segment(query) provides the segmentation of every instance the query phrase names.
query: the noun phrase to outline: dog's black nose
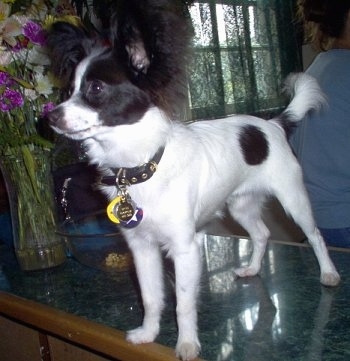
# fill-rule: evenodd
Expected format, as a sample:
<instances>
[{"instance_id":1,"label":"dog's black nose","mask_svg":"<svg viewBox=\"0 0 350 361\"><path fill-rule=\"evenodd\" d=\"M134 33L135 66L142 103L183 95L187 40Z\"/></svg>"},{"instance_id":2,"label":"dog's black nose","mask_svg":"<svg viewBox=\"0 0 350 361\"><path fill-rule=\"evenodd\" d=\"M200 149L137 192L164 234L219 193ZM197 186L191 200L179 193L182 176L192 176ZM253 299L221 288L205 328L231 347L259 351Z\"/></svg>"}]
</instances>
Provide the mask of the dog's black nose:
<instances>
[{"instance_id":1,"label":"dog's black nose","mask_svg":"<svg viewBox=\"0 0 350 361\"><path fill-rule=\"evenodd\" d=\"M57 107L50 112L49 112L47 116L48 116L49 122L51 126L57 126L60 121L63 117L63 112L61 108L59 107Z\"/></svg>"}]
</instances>

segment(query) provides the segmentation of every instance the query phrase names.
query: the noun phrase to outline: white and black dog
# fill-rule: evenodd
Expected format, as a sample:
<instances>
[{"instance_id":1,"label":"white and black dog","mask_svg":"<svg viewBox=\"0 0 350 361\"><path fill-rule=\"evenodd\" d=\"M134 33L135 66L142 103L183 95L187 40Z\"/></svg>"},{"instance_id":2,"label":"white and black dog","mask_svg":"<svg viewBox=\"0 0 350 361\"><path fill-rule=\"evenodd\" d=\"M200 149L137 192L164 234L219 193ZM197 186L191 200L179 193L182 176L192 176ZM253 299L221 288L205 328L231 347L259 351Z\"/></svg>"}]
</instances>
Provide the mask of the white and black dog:
<instances>
[{"instance_id":1,"label":"white and black dog","mask_svg":"<svg viewBox=\"0 0 350 361\"><path fill-rule=\"evenodd\" d=\"M235 270L239 277L254 276L259 272L269 233L261 218L261 210L266 197L275 195L286 211L303 230L314 250L320 266L322 285L336 286L341 280L328 254L325 244L315 223L303 183L301 169L287 142L288 129L309 111L323 105L324 98L313 78L303 74L295 74L289 77L287 84L294 97L282 115L268 121L245 115L237 115L222 119L185 124L172 119L176 102L181 96L187 56L186 48L191 33L181 7L173 0L128 0L117 12L113 19L111 45L107 46L89 37L84 30L62 22L53 25L48 38L48 43L56 74L71 82L71 93L68 99L55 108L49 116L51 126L59 133L83 143L91 162L101 168L103 189L111 201L110 215L121 228L133 255L143 300L144 317L142 326L127 333L127 339L133 343L153 342L159 332L159 322L164 305L161 249L174 261L176 277L178 338L176 354L185 361L195 358L201 349L197 334L197 315L196 304L201 272L201 227L226 205L230 213L249 233L254 245L253 253L249 266Z\"/></svg>"}]
</instances>

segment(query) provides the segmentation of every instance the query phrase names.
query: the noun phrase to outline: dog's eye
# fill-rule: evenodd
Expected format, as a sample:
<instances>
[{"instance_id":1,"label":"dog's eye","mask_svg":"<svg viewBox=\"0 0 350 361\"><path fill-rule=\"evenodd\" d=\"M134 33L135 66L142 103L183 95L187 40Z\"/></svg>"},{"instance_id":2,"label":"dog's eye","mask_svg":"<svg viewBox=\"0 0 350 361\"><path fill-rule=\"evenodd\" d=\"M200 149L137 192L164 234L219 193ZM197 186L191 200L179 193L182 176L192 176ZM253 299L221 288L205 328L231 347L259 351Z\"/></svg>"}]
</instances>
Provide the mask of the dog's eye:
<instances>
[{"instance_id":1,"label":"dog's eye","mask_svg":"<svg viewBox=\"0 0 350 361\"><path fill-rule=\"evenodd\" d=\"M91 93L96 94L100 93L103 89L103 83L101 81L97 80L90 82L89 90Z\"/></svg>"}]
</instances>

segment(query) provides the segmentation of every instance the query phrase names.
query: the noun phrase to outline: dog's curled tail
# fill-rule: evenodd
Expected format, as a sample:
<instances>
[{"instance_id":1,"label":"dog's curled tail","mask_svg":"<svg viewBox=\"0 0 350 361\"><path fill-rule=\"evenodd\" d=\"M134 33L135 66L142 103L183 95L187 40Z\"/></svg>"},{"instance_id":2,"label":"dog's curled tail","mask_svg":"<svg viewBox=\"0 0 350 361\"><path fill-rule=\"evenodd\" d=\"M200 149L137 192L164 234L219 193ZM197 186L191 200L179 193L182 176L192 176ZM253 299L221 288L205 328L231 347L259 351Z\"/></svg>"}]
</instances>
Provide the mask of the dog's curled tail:
<instances>
[{"instance_id":1,"label":"dog's curled tail","mask_svg":"<svg viewBox=\"0 0 350 361\"><path fill-rule=\"evenodd\" d=\"M291 73L286 79L284 89L285 92L293 97L290 103L282 114L284 119L285 117L288 122L297 122L303 119L307 113L313 110L318 111L327 103L326 98L315 78L305 73Z\"/></svg>"}]
</instances>

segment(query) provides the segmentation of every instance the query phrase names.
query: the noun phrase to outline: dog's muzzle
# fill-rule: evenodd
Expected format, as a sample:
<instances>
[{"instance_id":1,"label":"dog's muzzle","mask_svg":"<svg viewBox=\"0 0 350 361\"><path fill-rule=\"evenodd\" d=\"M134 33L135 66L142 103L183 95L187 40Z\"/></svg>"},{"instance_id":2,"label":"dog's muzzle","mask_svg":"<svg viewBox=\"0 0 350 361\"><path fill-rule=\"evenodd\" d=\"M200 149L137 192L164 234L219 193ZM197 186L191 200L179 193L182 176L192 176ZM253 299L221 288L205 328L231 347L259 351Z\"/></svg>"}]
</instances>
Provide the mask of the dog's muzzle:
<instances>
[{"instance_id":1,"label":"dog's muzzle","mask_svg":"<svg viewBox=\"0 0 350 361\"><path fill-rule=\"evenodd\" d=\"M64 127L62 127L63 123L64 113L62 109L63 108L57 107L48 113L49 125L57 129L62 129L62 131Z\"/></svg>"}]
</instances>

